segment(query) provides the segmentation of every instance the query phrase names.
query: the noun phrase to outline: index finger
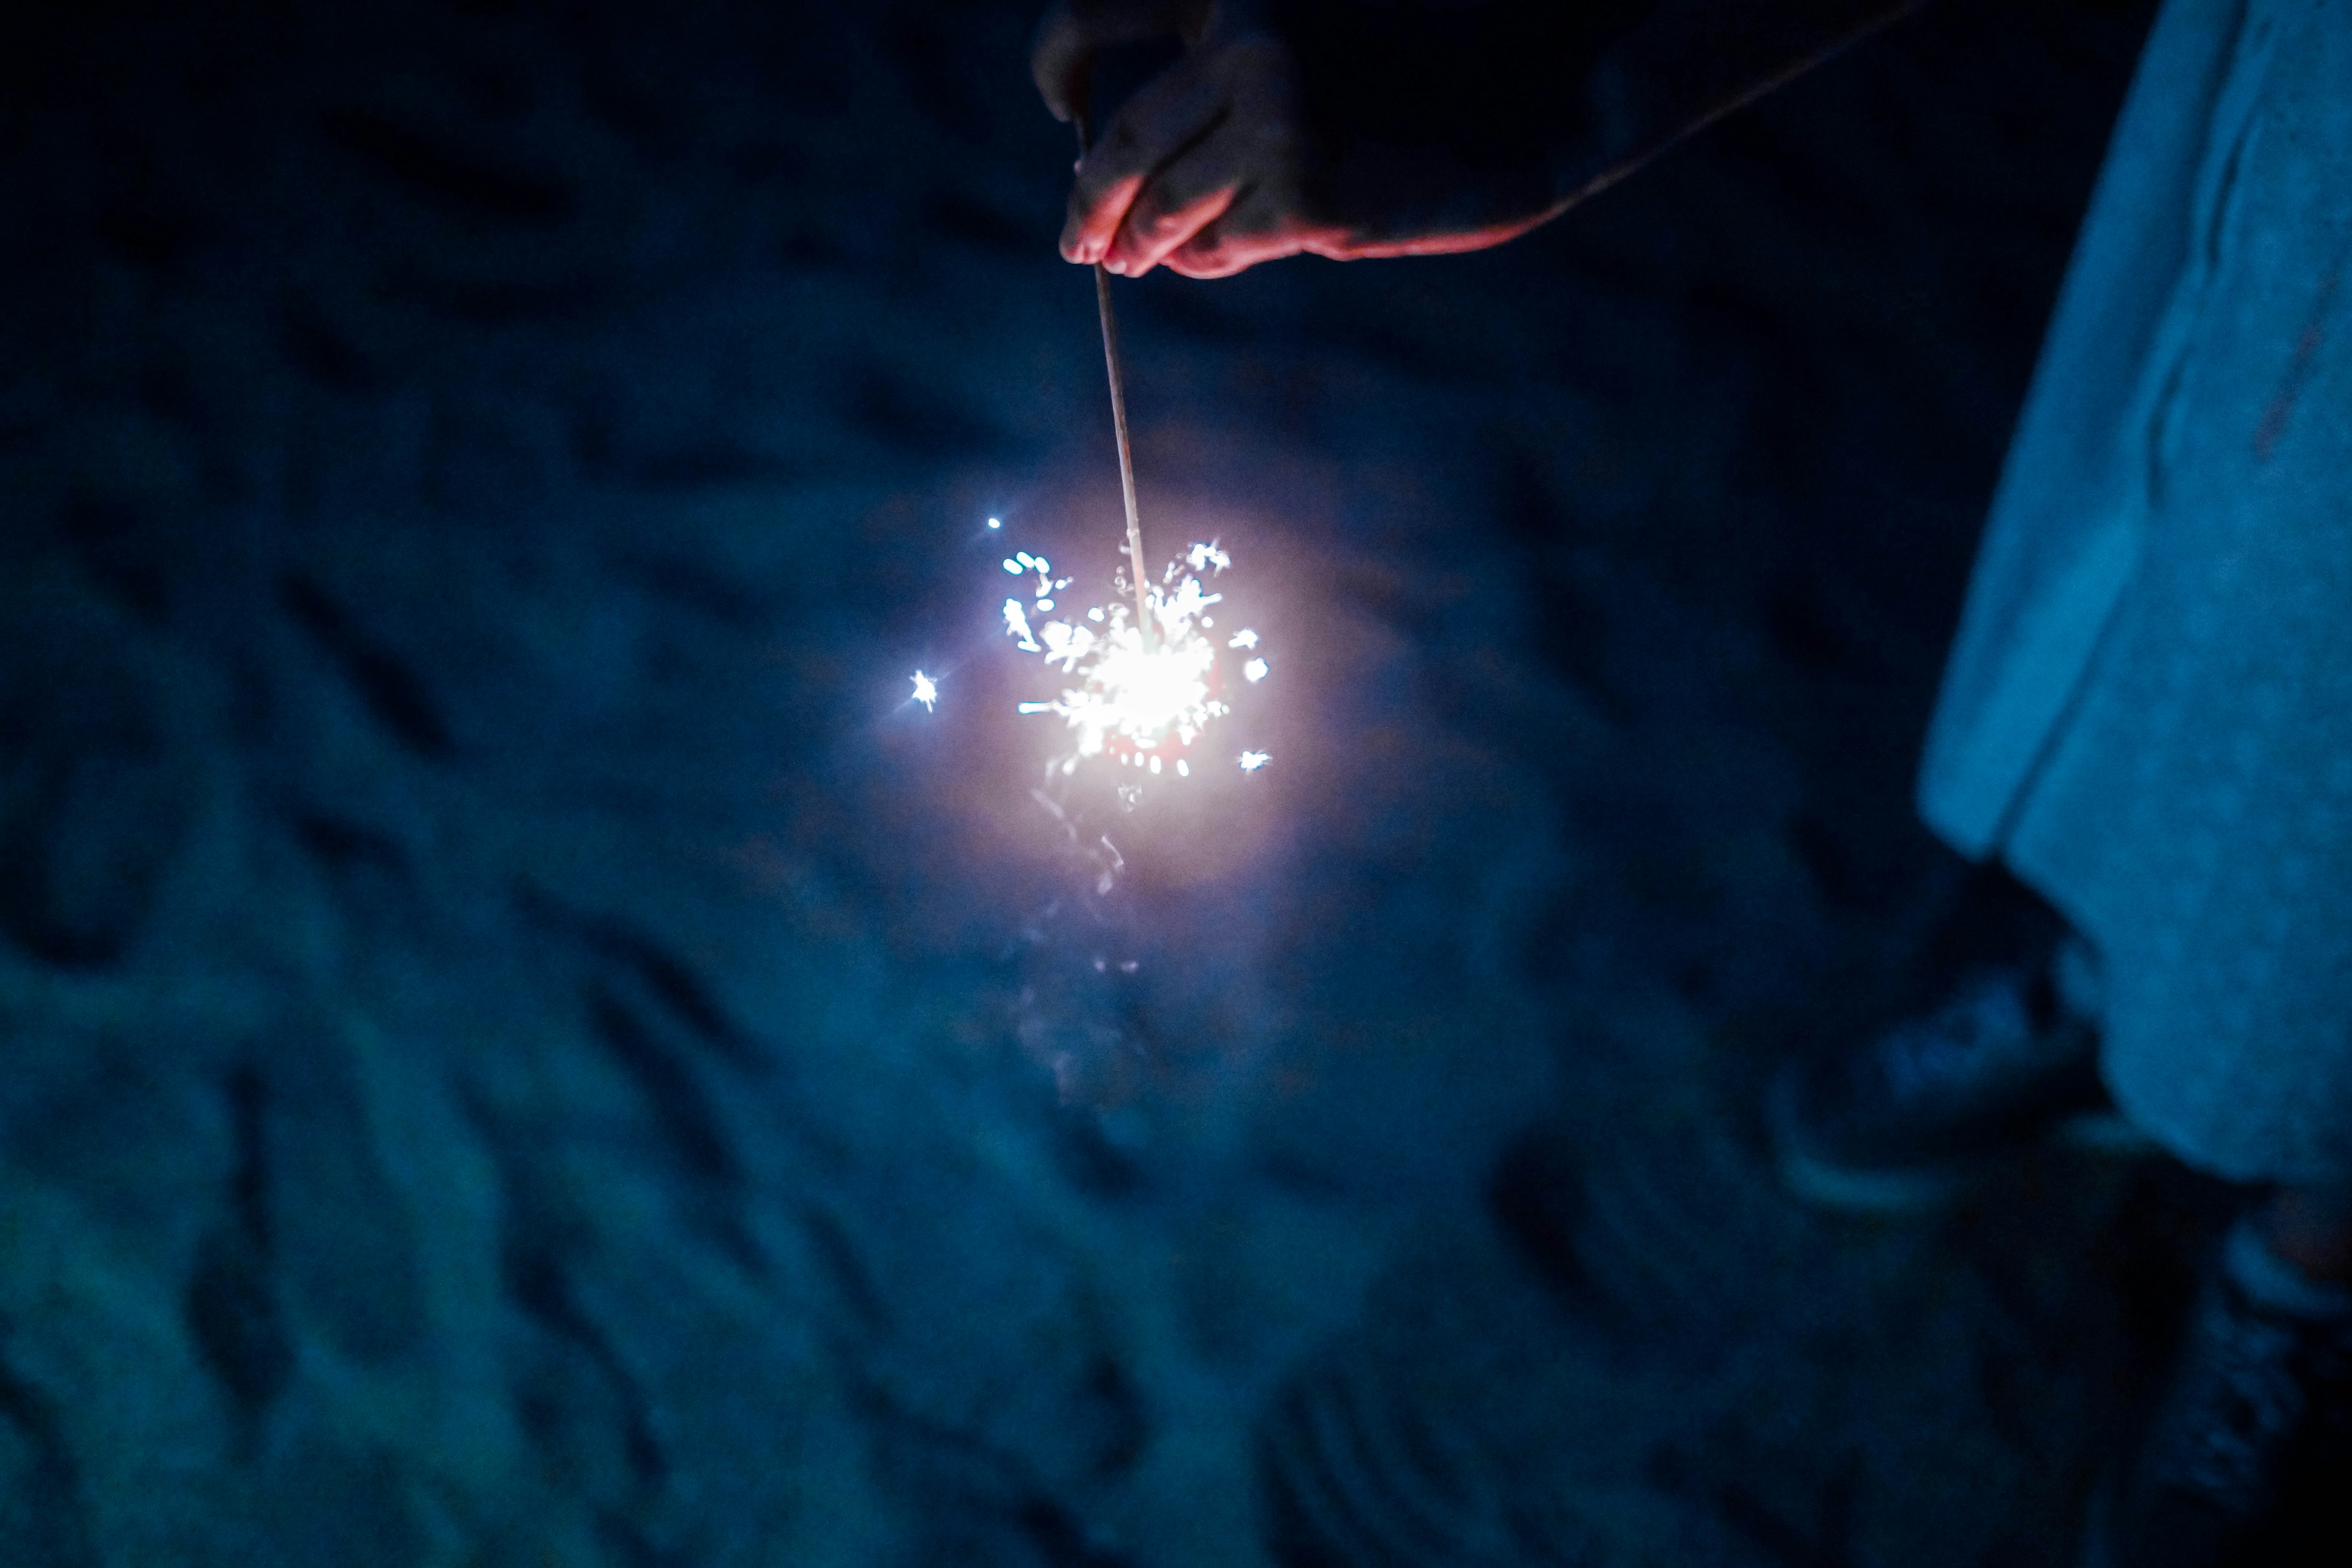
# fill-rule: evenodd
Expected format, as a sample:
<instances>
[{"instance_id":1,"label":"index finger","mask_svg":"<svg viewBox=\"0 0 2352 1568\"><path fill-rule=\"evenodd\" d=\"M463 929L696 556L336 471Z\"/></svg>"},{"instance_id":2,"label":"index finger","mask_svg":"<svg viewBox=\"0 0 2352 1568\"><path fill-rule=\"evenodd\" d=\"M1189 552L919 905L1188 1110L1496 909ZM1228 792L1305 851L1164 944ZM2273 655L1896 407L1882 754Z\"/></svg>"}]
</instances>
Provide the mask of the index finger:
<instances>
[{"instance_id":1,"label":"index finger","mask_svg":"<svg viewBox=\"0 0 2352 1568\"><path fill-rule=\"evenodd\" d=\"M1123 107L1082 161L1073 185L1062 245L1065 257L1082 263L1103 260L1139 193L1161 168L1181 155L1220 122L1229 110L1223 85L1197 68L1194 57L1186 57Z\"/></svg>"}]
</instances>

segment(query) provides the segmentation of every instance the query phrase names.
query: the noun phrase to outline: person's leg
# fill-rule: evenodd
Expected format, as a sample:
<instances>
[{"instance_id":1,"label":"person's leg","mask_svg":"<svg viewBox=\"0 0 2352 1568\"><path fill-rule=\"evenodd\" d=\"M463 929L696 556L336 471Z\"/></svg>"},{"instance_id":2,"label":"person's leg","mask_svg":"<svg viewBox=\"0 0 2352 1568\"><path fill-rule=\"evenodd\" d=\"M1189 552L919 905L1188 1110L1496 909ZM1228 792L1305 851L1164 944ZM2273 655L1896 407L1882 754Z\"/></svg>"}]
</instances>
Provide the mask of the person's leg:
<instances>
[{"instance_id":1,"label":"person's leg","mask_svg":"<svg viewBox=\"0 0 2352 1568\"><path fill-rule=\"evenodd\" d=\"M2178 1356L2131 1461L2104 1488L2084 1554L2091 1568L2216 1568L2242 1561L2275 1509L2278 1490L2324 1402L2342 1396L2352 1379L2352 1188L2293 1187L2279 1190L2250 1210L2230 1235L2190 1316Z\"/></svg>"}]
</instances>

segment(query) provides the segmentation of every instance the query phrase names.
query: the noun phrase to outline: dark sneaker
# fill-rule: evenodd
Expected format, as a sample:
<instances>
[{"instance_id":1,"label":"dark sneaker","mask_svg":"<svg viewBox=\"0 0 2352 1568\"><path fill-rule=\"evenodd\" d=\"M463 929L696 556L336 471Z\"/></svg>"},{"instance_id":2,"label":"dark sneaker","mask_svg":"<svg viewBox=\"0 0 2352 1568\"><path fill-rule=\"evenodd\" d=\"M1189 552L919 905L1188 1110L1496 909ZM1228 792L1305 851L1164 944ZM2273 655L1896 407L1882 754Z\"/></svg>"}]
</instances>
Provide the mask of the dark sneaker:
<instances>
[{"instance_id":1,"label":"dark sneaker","mask_svg":"<svg viewBox=\"0 0 2352 1568\"><path fill-rule=\"evenodd\" d=\"M2225 1243L2222 1260L2195 1305L2175 1367L2132 1464L2103 1487L2094 1507L2084 1555L2086 1568L2232 1568L2246 1562L2277 1501L2280 1486L2324 1403L2341 1400L2352 1380L2352 1289L2312 1281L2276 1256L2252 1226L2242 1222Z\"/></svg>"},{"instance_id":2,"label":"dark sneaker","mask_svg":"<svg viewBox=\"0 0 2352 1568\"><path fill-rule=\"evenodd\" d=\"M2095 1030L2084 1016L2063 999L2053 963L1981 971L1935 1010L1896 1025L1854 1052L1788 1067L1776 1078L1767 1110L1782 1179L1794 1194L1822 1206L1870 1214L1914 1211L1950 1199L1998 1157L2063 1129L2084 1142L2129 1148L2135 1137L2115 1114L2097 1073Z\"/></svg>"}]
</instances>

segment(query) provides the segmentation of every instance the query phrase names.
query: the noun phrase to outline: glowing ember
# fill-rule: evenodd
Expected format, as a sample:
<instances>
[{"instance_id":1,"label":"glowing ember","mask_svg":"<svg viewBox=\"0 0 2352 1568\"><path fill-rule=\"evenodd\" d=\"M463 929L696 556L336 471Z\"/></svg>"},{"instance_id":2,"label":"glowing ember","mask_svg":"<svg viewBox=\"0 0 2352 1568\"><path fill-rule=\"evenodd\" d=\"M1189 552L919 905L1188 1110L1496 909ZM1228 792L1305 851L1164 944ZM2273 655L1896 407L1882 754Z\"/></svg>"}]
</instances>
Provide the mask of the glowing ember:
<instances>
[{"instance_id":1,"label":"glowing ember","mask_svg":"<svg viewBox=\"0 0 2352 1568\"><path fill-rule=\"evenodd\" d=\"M1066 775L1088 758L1106 757L1159 776L1171 763L1177 776L1190 777L1191 767L1181 757L1212 722L1227 713L1218 644L1205 633L1214 624L1208 612L1223 596L1204 590L1201 574L1219 574L1231 564L1229 555L1213 542L1194 544L1147 596L1151 625L1139 628L1127 603L1087 608L1080 616L1033 625L1029 614L1053 611L1053 593L1068 585L1069 578L1055 579L1046 560L1020 552L1003 563L1010 574L1036 574L1032 605L1007 598L1003 608L1006 631L1023 651L1036 653L1075 681L1052 700L1022 703L1021 713L1060 715L1073 732L1073 748L1054 764ZM1245 630L1227 641L1226 647L1255 647L1256 633ZM1263 659L1252 661L1244 678L1255 683L1266 674Z\"/></svg>"},{"instance_id":2,"label":"glowing ember","mask_svg":"<svg viewBox=\"0 0 2352 1568\"><path fill-rule=\"evenodd\" d=\"M1266 766L1272 760L1270 753L1260 751L1246 751L1240 754L1239 764L1243 772L1255 772Z\"/></svg>"},{"instance_id":3,"label":"glowing ember","mask_svg":"<svg viewBox=\"0 0 2352 1568\"><path fill-rule=\"evenodd\" d=\"M939 695L937 685L933 679L919 669L912 677L912 700L921 703L929 710L934 710Z\"/></svg>"}]
</instances>

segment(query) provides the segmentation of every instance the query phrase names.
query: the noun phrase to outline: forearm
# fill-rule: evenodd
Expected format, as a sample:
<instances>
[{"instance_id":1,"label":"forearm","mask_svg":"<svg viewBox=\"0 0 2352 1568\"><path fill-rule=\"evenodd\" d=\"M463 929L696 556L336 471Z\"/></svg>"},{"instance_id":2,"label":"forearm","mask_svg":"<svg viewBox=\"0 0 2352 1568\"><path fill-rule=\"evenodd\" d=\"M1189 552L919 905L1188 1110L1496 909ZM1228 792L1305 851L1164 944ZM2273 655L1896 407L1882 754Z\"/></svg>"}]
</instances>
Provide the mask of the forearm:
<instances>
[{"instance_id":1,"label":"forearm","mask_svg":"<svg viewBox=\"0 0 2352 1568\"><path fill-rule=\"evenodd\" d=\"M1584 86L1584 112L1578 132L1552 144L1550 174L1555 199L1562 208L1598 191L1676 142L1819 64L1848 45L1918 8L1925 0L1660 0L1601 58Z\"/></svg>"},{"instance_id":2,"label":"forearm","mask_svg":"<svg viewBox=\"0 0 2352 1568\"><path fill-rule=\"evenodd\" d=\"M1297 58L1303 123L1317 144L1313 200L1360 236L1361 252L1468 248L1523 230L1593 193L1672 143L1919 3L1916 0L1265 0L1264 16Z\"/></svg>"}]
</instances>

